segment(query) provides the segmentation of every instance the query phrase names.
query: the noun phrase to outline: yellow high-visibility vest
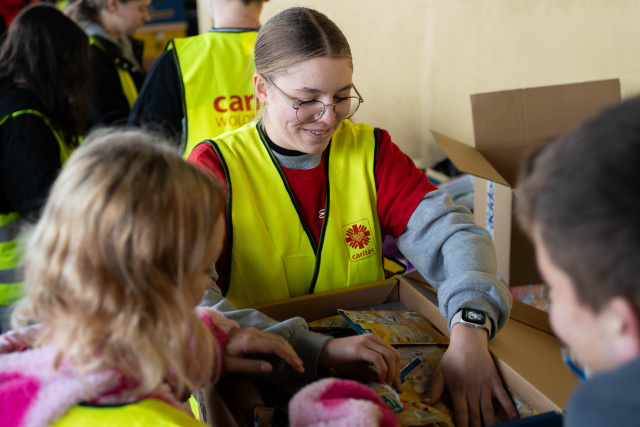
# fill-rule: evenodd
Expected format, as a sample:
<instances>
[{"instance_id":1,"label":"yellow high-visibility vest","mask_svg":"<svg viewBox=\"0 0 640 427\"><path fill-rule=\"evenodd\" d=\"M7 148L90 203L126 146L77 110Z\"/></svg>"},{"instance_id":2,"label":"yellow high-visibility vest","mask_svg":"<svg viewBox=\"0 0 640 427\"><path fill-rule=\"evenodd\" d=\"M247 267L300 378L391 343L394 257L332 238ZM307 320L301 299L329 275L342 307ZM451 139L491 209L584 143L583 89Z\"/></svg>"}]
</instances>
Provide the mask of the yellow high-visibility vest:
<instances>
[{"instance_id":1,"label":"yellow high-visibility vest","mask_svg":"<svg viewBox=\"0 0 640 427\"><path fill-rule=\"evenodd\" d=\"M254 72L253 53L257 30L238 31L213 31L197 36L172 40L166 48L173 50L180 74L184 99L183 109L184 113L184 129L181 148L185 159L197 144L206 139L214 138L225 132L239 128L253 119L256 111L254 102L252 77Z\"/></svg>"},{"instance_id":2,"label":"yellow high-visibility vest","mask_svg":"<svg viewBox=\"0 0 640 427\"><path fill-rule=\"evenodd\" d=\"M22 262L21 219L20 215L16 212L8 212L10 213L0 214L0 305L11 305L18 301L22 296L22 287L23 275ZM36 110L27 109L14 112L0 119L0 127L9 119L25 114L30 114L35 115L41 118L49 128L58 142L60 153L60 161L63 165L74 150L67 145L61 135L53 126L49 119L43 114Z\"/></svg>"},{"instance_id":3,"label":"yellow high-visibility vest","mask_svg":"<svg viewBox=\"0 0 640 427\"><path fill-rule=\"evenodd\" d=\"M228 185L227 216L227 239L231 253L229 257L230 280L226 297L238 308L261 303L363 284L384 279L382 260L382 238L377 209L377 194L374 171L378 148L377 131L365 124L353 124L345 119L337 130L325 152L326 193L324 217L318 243L302 217L298 203L275 156L255 122L204 143L211 144L222 165Z\"/></svg>"},{"instance_id":4,"label":"yellow high-visibility vest","mask_svg":"<svg viewBox=\"0 0 640 427\"><path fill-rule=\"evenodd\" d=\"M204 425L182 411L165 402L154 399L147 399L134 403L117 406L74 406L53 426L58 427L66 427L85 426L100 427L123 426L177 427L181 426L192 427L200 427Z\"/></svg>"}]
</instances>

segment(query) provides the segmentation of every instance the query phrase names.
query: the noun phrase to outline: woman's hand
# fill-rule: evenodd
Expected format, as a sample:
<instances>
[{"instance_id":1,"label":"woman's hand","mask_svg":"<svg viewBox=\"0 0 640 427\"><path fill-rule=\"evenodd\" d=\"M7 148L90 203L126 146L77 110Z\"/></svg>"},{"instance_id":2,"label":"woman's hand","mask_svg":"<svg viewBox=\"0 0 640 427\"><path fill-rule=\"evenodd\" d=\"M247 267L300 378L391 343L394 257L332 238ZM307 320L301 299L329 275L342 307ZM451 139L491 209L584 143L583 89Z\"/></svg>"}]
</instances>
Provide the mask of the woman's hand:
<instances>
[{"instance_id":1,"label":"woman's hand","mask_svg":"<svg viewBox=\"0 0 640 427\"><path fill-rule=\"evenodd\" d=\"M518 415L512 402L502 383L500 376L488 350L488 337L485 329L473 328L461 324L457 324L452 328L450 344L435 372L431 386L425 399L425 403L432 405L438 402L446 384L454 404L456 426L460 427L473 426L481 427L484 419L484 425L491 425L496 423L493 398L497 399L511 418L515 419Z\"/></svg>"},{"instance_id":2,"label":"woman's hand","mask_svg":"<svg viewBox=\"0 0 640 427\"><path fill-rule=\"evenodd\" d=\"M250 328L234 328L229 331L226 338L226 344L224 350L224 371L228 373L239 373L266 374L272 372L273 366L267 361L246 358L247 355L264 354L274 354L283 359L298 373L304 373L303 363L294 350L282 337L268 332L264 332L252 327Z\"/></svg>"},{"instance_id":3,"label":"woman's hand","mask_svg":"<svg viewBox=\"0 0 640 427\"><path fill-rule=\"evenodd\" d=\"M328 341L322 349L319 362L323 367L337 369L346 374L353 374L350 376L360 376L364 374L369 364L373 364L376 368L380 379L394 386L398 390L402 389L400 377L400 354L392 347L374 334L365 334L351 337L339 338Z\"/></svg>"}]
</instances>

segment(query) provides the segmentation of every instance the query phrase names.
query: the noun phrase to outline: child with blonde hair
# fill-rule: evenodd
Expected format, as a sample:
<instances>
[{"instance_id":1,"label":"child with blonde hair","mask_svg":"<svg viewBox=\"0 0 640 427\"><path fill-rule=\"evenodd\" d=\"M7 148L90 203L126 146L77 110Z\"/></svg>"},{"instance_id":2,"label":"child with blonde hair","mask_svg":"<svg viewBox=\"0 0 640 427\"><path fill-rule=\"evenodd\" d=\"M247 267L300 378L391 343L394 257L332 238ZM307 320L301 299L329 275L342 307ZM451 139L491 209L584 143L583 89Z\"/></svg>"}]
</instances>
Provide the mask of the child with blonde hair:
<instances>
[{"instance_id":1,"label":"child with blonde hair","mask_svg":"<svg viewBox=\"0 0 640 427\"><path fill-rule=\"evenodd\" d=\"M196 308L210 284L209 271L221 251L224 232L224 197L219 187L203 172L189 164L150 135L136 131L101 132L75 152L56 181L41 218L30 233L25 255L25 297L13 315L14 326L22 327L0 337L0 383L0 424L13 426L122 424L174 426L198 424L182 403L194 388L214 382L225 372L269 372L273 367L266 361L243 359L244 354L272 353L286 360L296 372L303 372L302 362L284 338L252 328L242 328L212 308Z\"/></svg>"}]
</instances>

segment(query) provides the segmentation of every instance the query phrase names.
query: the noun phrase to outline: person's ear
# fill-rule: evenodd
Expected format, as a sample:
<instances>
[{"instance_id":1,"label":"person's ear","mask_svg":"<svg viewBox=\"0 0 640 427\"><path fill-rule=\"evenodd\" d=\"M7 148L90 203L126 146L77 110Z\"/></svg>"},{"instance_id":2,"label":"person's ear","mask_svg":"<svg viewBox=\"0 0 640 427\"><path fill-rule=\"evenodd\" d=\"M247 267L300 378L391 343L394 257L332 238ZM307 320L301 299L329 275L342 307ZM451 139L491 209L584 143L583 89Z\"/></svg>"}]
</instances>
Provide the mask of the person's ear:
<instances>
[{"instance_id":1,"label":"person's ear","mask_svg":"<svg viewBox=\"0 0 640 427\"><path fill-rule=\"evenodd\" d=\"M607 325L607 331L611 336L612 349L618 361L622 363L628 362L636 358L640 353L640 319L633 306L630 301L622 297L614 297L607 305L604 309L602 314L605 314Z\"/></svg>"},{"instance_id":2,"label":"person's ear","mask_svg":"<svg viewBox=\"0 0 640 427\"><path fill-rule=\"evenodd\" d=\"M253 73L254 93L258 99L263 105L267 105L267 91L268 83L262 74L258 73Z\"/></svg>"}]
</instances>

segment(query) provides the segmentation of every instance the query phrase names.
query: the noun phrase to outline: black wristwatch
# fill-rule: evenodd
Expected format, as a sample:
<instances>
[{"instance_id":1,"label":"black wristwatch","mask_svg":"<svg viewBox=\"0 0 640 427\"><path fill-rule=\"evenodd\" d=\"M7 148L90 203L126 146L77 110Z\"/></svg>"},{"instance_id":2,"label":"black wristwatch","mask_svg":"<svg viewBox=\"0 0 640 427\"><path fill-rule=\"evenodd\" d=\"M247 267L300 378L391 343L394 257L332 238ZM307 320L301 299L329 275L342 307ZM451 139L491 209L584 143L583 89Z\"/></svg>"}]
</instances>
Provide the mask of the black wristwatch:
<instances>
[{"instance_id":1,"label":"black wristwatch","mask_svg":"<svg viewBox=\"0 0 640 427\"><path fill-rule=\"evenodd\" d=\"M451 328L457 323L461 323L473 327L478 328L482 328L486 329L489 337L491 337L491 321L488 316L486 312L470 308L461 308L453 317L451 323Z\"/></svg>"}]
</instances>

